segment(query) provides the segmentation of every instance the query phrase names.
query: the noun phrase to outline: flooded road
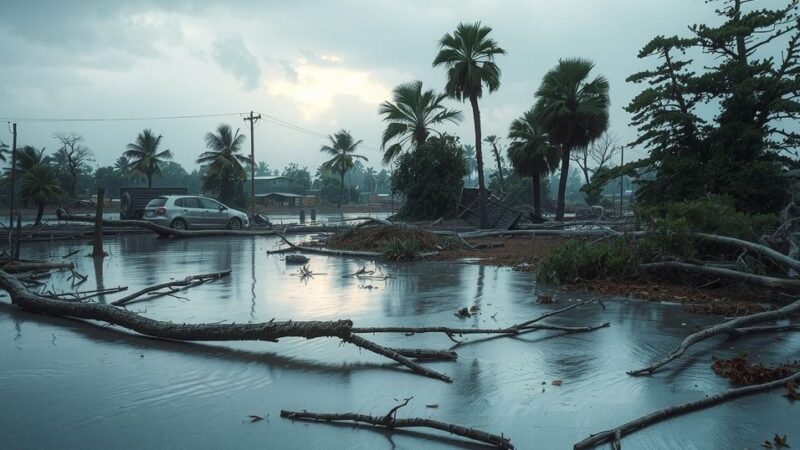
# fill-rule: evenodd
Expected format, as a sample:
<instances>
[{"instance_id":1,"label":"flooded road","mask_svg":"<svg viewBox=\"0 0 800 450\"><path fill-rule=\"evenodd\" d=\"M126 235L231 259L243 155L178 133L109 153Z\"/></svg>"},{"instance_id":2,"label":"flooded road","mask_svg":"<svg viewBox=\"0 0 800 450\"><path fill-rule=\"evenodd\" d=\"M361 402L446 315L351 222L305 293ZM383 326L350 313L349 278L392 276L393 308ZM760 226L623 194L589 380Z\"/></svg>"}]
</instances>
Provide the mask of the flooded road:
<instances>
[{"instance_id":1,"label":"flooded road","mask_svg":"<svg viewBox=\"0 0 800 450\"><path fill-rule=\"evenodd\" d=\"M711 354L729 356L754 347L764 349L757 356L766 363L798 357L800 336L753 336L735 341L713 340L650 378L631 378L624 372L652 361L693 331L718 319L687 314L678 306L609 299L605 311L597 305L572 310L548 321L564 325L587 325L610 321L612 326L589 334L562 335L543 331L458 346L459 361L426 364L453 377L452 384L418 376L378 356L331 339L286 339L278 343L238 343L190 344L135 337L112 327L31 314L10 309L6 295L0 298L0 431L3 448L192 448L393 449L486 448L437 433L397 432L391 435L371 428L290 421L279 417L280 409L385 414L400 398L415 397L397 417L429 417L509 436L519 449L568 449L585 437L663 407L700 398L729 387L710 370ZM296 266L286 266L279 255L266 255L277 241L272 238L161 240L139 234L105 241L111 256L96 266L91 258L75 257L79 272L90 275L80 290L128 285L131 291L171 279L232 268L232 276L178 293L187 299L164 297L130 305L130 309L160 320L191 322L352 319L356 326L507 326L564 306L587 295L555 292L560 305L537 305L536 294L552 292L528 275L503 268L436 262L381 266L391 277L384 281L342 278L362 267L360 261L311 255L310 268L318 275L301 281ZM800 443L800 410L777 392L742 399L656 425L623 439L624 449L753 449L777 433L788 435L790 445ZM445 335L366 336L389 346L447 348L453 344ZM85 255L91 248L66 242L23 246L24 258L58 258L78 248ZM453 311L474 304L480 305L479 316L457 319ZM70 290L66 274L58 274L48 286L57 290ZM247 415L264 416L265 420L251 424ZM109 302L124 294L100 299Z\"/></svg>"}]
</instances>

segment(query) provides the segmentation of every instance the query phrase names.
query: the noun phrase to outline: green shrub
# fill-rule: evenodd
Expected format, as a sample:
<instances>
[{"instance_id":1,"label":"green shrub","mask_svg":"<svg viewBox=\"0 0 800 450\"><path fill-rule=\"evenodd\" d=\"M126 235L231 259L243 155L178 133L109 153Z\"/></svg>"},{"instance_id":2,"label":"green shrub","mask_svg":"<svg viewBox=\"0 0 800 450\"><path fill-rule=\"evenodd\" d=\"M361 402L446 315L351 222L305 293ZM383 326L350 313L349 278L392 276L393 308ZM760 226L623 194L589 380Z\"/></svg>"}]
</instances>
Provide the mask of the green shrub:
<instances>
[{"instance_id":1,"label":"green shrub","mask_svg":"<svg viewBox=\"0 0 800 450\"><path fill-rule=\"evenodd\" d=\"M687 231L702 232L734 237L753 241L777 226L777 216L770 214L748 214L735 209L733 198L720 196L709 196L697 200L682 202L667 203L657 206L643 207L637 208L636 215L637 225L641 228L652 230L675 231L673 232Z\"/></svg>"},{"instance_id":2,"label":"green shrub","mask_svg":"<svg viewBox=\"0 0 800 450\"><path fill-rule=\"evenodd\" d=\"M626 238L618 237L599 241L575 240L569 240L553 248L537 267L536 274L538 280L549 283L573 282L579 280L590 280L600 278L615 279L628 277L636 273L639 259L634 247Z\"/></svg>"},{"instance_id":3,"label":"green shrub","mask_svg":"<svg viewBox=\"0 0 800 450\"><path fill-rule=\"evenodd\" d=\"M420 249L420 243L413 234L410 238L404 239L394 238L387 242L384 252L384 256L388 259L399 261L406 261L415 259L419 255Z\"/></svg>"}]
</instances>

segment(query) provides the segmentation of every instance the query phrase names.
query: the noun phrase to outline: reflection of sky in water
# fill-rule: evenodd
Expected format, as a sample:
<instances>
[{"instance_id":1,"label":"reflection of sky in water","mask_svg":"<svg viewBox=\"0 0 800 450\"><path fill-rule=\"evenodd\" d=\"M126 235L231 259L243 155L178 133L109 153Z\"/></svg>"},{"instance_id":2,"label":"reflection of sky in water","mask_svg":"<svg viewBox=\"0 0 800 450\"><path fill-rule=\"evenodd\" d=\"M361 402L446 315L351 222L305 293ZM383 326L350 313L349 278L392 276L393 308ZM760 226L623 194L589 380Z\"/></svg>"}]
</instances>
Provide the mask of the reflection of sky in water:
<instances>
[{"instance_id":1,"label":"reflection of sky in water","mask_svg":"<svg viewBox=\"0 0 800 450\"><path fill-rule=\"evenodd\" d=\"M711 319L684 313L680 307L608 300L606 313L598 306L574 310L550 322L573 325L611 321L612 327L592 333L566 336L541 331L513 338L490 339L458 347L459 361L430 363L453 378L453 385L413 375L379 357L329 339L287 339L279 343L242 342L193 345L124 336L108 327L90 327L75 321L32 315L0 306L0 424L7 448L167 448L450 448L448 438L424 439L413 433L389 435L360 428L297 423L278 418L280 408L320 411L386 413L396 398L416 397L399 415L432 417L511 436L518 448L567 448L587 436L658 408L699 398L728 387L710 372L710 353L693 352L653 378L630 378L623 372L648 362ZM555 307L535 303L538 287L529 274L491 267L437 262L380 266L388 280L359 280L342 277L361 268L359 261L310 255L314 279L303 280L276 255L265 255L276 244L273 238L162 240L142 235L106 241L111 256L95 267L91 258L75 257L80 272L91 276L80 290L127 285L132 290L172 278L232 268L233 276L178 293L191 301L167 297L131 305L131 309L159 319L186 322L353 319L357 326L408 325L503 326L536 316ZM744 399L664 423L624 439L627 448L754 448L776 432L800 437L800 428L794 408L778 392ZM754 347L765 349L758 355L766 362L797 357L800 339L796 336L755 336L739 341L718 340L699 346L723 357ZM446 348L454 344L442 335L401 336L388 335L369 337L389 346ZM24 258L59 257L79 248L86 254L90 248L67 242L24 246ZM481 314L466 320L453 316L455 309L480 304ZM245 421L249 413L270 417L254 425ZM62 274L52 280L58 290L68 289ZM581 295L556 294L563 304ZM561 388L549 385L555 379L565 380Z\"/></svg>"}]
</instances>

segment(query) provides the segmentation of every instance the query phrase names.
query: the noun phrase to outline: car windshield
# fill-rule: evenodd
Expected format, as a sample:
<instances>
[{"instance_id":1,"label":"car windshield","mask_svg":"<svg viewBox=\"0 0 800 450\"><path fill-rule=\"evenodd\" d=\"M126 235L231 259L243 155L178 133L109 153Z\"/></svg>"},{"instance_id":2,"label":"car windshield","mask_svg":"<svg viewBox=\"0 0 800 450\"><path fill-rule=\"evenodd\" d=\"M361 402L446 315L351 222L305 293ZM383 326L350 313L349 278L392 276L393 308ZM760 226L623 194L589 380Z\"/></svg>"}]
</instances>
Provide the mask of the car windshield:
<instances>
[{"instance_id":1,"label":"car windshield","mask_svg":"<svg viewBox=\"0 0 800 450\"><path fill-rule=\"evenodd\" d=\"M219 209L222 205L216 201L211 199L201 197L197 199L201 202L203 208L210 209Z\"/></svg>"},{"instance_id":2,"label":"car windshield","mask_svg":"<svg viewBox=\"0 0 800 450\"><path fill-rule=\"evenodd\" d=\"M153 199L147 204L147 207L160 207L165 205L168 198L164 197L157 197Z\"/></svg>"}]
</instances>

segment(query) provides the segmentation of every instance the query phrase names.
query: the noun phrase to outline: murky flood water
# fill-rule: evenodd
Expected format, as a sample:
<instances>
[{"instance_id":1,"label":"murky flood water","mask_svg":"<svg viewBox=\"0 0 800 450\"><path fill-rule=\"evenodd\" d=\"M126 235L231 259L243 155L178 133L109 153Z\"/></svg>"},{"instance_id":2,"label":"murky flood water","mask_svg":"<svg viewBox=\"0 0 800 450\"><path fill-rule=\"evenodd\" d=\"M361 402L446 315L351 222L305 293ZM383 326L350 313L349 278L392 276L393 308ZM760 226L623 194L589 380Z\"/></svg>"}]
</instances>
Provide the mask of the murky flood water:
<instances>
[{"instance_id":1,"label":"murky flood water","mask_svg":"<svg viewBox=\"0 0 800 450\"><path fill-rule=\"evenodd\" d=\"M110 326L90 326L75 320L45 317L13 310L4 296L0 314L0 448L298 448L397 449L484 448L437 433L398 432L390 435L371 428L290 421L279 417L280 409L385 414L400 398L415 397L398 417L426 416L506 435L521 449L566 449L589 435L665 406L701 398L729 386L711 372L709 348L722 357L751 348L764 348L758 356L766 362L798 357L799 336L754 336L736 341L714 340L650 378L631 378L624 371L652 361L698 327L714 320L685 313L680 307L614 299L605 301L606 311L598 306L574 310L551 319L551 323L574 325L611 321L611 327L587 334L565 335L544 331L459 346L459 361L427 363L454 378L452 384L418 376L378 356L330 339L286 339L278 343L239 343L189 344L134 337ZM531 275L500 268L437 262L383 266L392 277L385 281L361 281L341 276L359 270L359 261L311 255L310 268L319 275L304 282L278 256L265 253L275 245L274 238L162 240L140 235L106 241L111 256L95 267L91 258L75 257L80 272L90 275L80 290L127 285L132 290L174 278L232 268L232 277L208 283L179 294L191 300L163 297L129 307L153 318L183 322L353 319L357 326L409 325L484 326L510 325L587 296L556 293L561 305L537 305L536 294L549 290L536 284ZM625 449L754 449L775 433L788 434L790 443L800 443L800 411L777 392L742 399L665 422L623 439ZM397 336L374 336L375 341L392 346L446 348L453 342L440 335ZM23 258L58 258L80 247L66 242L25 246ZM460 320L452 312L473 303L482 307L479 316ZM50 284L58 290L69 290L65 275L58 275ZM266 420L250 424L248 415L264 416Z\"/></svg>"}]
</instances>

